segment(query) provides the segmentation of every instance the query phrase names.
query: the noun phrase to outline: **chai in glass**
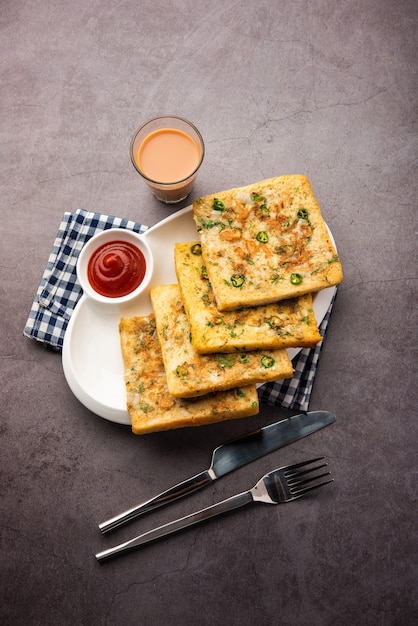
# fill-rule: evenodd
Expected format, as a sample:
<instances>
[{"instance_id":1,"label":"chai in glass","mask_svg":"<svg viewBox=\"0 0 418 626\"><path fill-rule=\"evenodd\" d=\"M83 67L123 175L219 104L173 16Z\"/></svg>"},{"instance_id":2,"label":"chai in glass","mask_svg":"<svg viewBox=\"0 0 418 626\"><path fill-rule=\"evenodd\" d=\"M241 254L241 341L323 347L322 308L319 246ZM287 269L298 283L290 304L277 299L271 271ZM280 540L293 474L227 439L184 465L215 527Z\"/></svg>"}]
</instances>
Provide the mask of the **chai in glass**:
<instances>
[{"instance_id":1,"label":"chai in glass","mask_svg":"<svg viewBox=\"0 0 418 626\"><path fill-rule=\"evenodd\" d=\"M158 199L166 203L176 203L186 198L190 193L204 156L204 145L202 137L196 127L186 120L172 116L165 116L151 120L142 126L136 133L131 143L131 159L135 167Z\"/></svg>"}]
</instances>

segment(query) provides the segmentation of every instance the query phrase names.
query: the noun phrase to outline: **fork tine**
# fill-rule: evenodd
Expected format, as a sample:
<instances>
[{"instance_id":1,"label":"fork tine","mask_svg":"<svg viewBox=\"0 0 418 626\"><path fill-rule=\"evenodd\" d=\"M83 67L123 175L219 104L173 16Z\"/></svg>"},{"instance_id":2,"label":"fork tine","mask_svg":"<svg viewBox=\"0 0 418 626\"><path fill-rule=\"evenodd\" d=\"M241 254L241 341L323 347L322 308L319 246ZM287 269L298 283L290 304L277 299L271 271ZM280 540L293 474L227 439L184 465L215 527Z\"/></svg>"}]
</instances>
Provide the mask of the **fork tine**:
<instances>
[{"instance_id":1,"label":"fork tine","mask_svg":"<svg viewBox=\"0 0 418 626\"><path fill-rule=\"evenodd\" d=\"M306 461L287 466L288 467L282 469L286 469L285 470L284 474L287 475L300 468L324 459L325 457L321 456L321 457L314 458Z\"/></svg>"},{"instance_id":2,"label":"fork tine","mask_svg":"<svg viewBox=\"0 0 418 626\"><path fill-rule=\"evenodd\" d=\"M306 487L299 489L291 489L292 495L292 499L296 499L300 497L305 495L307 493L325 485L334 481L333 477L330 479L322 482L308 487Z\"/></svg>"},{"instance_id":3,"label":"fork tine","mask_svg":"<svg viewBox=\"0 0 418 626\"><path fill-rule=\"evenodd\" d=\"M296 480L305 475L323 468L328 466L327 462L322 464L307 469L303 471L299 471L285 472L284 474L289 483L290 483L291 479Z\"/></svg>"},{"instance_id":4,"label":"fork tine","mask_svg":"<svg viewBox=\"0 0 418 626\"><path fill-rule=\"evenodd\" d=\"M284 476L290 493L293 499L304 495L308 492L334 481L331 479L317 483L317 481L326 476L330 475L330 471L312 474L328 466L326 462L319 465L312 466L312 464L323 460L325 457L319 457L287 467ZM315 482L315 484L309 484Z\"/></svg>"},{"instance_id":5,"label":"fork tine","mask_svg":"<svg viewBox=\"0 0 418 626\"><path fill-rule=\"evenodd\" d=\"M314 481L324 477L331 474L330 473L329 471L321 474L318 474L310 477L303 480L299 480L296 478L297 479L288 480L287 483L291 490L296 489Z\"/></svg>"}]
</instances>

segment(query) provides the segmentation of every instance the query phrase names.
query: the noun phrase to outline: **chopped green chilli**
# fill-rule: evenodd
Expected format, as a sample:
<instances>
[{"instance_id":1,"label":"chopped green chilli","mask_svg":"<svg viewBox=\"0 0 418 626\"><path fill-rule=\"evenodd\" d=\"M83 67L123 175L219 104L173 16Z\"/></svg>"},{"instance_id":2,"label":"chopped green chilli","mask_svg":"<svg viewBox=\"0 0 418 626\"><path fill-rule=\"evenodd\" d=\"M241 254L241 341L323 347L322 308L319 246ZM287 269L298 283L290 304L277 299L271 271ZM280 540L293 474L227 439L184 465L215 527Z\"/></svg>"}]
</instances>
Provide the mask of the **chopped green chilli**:
<instances>
[{"instance_id":1,"label":"chopped green chilli","mask_svg":"<svg viewBox=\"0 0 418 626\"><path fill-rule=\"evenodd\" d=\"M275 363L275 359L271 356L267 355L265 355L261 357L260 361L261 365L267 369L272 367Z\"/></svg>"},{"instance_id":2,"label":"chopped green chilli","mask_svg":"<svg viewBox=\"0 0 418 626\"><path fill-rule=\"evenodd\" d=\"M213 208L218 211L222 211L226 208L225 207L224 203L217 198L214 198L213 204Z\"/></svg>"},{"instance_id":3,"label":"chopped green chilli","mask_svg":"<svg viewBox=\"0 0 418 626\"><path fill-rule=\"evenodd\" d=\"M270 325L270 328L279 328L281 325L281 321L279 316L273 316L269 318L271 319L267 319L266 322L269 327Z\"/></svg>"},{"instance_id":4,"label":"chopped green chilli","mask_svg":"<svg viewBox=\"0 0 418 626\"><path fill-rule=\"evenodd\" d=\"M297 215L300 219L304 219L307 220L308 218L308 210L305 208L301 208L300 210L299 208Z\"/></svg>"},{"instance_id":5,"label":"chopped green chilli","mask_svg":"<svg viewBox=\"0 0 418 626\"><path fill-rule=\"evenodd\" d=\"M290 281L293 285L297 285L301 283L303 279L302 278L301 274L297 273L292 273L290 277Z\"/></svg>"},{"instance_id":6,"label":"chopped green chilli","mask_svg":"<svg viewBox=\"0 0 418 626\"><path fill-rule=\"evenodd\" d=\"M196 243L191 246L191 253L194 255L199 256L202 254L201 245L200 243Z\"/></svg>"},{"instance_id":7,"label":"chopped green chilli","mask_svg":"<svg viewBox=\"0 0 418 626\"><path fill-rule=\"evenodd\" d=\"M245 278L243 274L233 274L231 277L231 282L233 286L238 288L239 287L243 286L244 282L245 282Z\"/></svg>"},{"instance_id":8,"label":"chopped green chilli","mask_svg":"<svg viewBox=\"0 0 418 626\"><path fill-rule=\"evenodd\" d=\"M265 231L259 231L256 236L256 238L259 242L263 243L267 243L269 241L269 237L267 232Z\"/></svg>"}]
</instances>

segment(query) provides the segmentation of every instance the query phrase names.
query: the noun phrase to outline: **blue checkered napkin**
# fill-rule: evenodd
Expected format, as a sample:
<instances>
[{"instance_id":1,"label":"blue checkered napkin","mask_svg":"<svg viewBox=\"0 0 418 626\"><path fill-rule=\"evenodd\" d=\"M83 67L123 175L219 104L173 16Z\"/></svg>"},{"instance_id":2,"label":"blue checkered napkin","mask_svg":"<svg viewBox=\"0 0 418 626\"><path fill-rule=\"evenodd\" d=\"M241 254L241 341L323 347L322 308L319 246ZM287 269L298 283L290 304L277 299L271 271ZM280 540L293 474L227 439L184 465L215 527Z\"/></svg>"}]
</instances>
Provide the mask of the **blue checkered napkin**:
<instances>
[{"instance_id":1,"label":"blue checkered napkin","mask_svg":"<svg viewBox=\"0 0 418 626\"><path fill-rule=\"evenodd\" d=\"M108 216L93 212L79 210L74 213L65 213L62 220L40 284L24 330L24 335L44 343L46 347L61 351L65 332L72 313L82 294L82 289L78 282L76 274L76 265L79 254L84 245L92 236L101 231L112 228L125 228L140 233L145 232L147 227L119 217Z\"/></svg>"},{"instance_id":2,"label":"blue checkered napkin","mask_svg":"<svg viewBox=\"0 0 418 626\"><path fill-rule=\"evenodd\" d=\"M292 361L294 370L294 374L292 378L265 384L259 388L259 398L262 403L303 411L308 411L310 398L323 343L323 341L311 349L303 349L296 355ZM325 316L319 327L320 333L324 340L330 317L337 292L335 292Z\"/></svg>"}]
</instances>

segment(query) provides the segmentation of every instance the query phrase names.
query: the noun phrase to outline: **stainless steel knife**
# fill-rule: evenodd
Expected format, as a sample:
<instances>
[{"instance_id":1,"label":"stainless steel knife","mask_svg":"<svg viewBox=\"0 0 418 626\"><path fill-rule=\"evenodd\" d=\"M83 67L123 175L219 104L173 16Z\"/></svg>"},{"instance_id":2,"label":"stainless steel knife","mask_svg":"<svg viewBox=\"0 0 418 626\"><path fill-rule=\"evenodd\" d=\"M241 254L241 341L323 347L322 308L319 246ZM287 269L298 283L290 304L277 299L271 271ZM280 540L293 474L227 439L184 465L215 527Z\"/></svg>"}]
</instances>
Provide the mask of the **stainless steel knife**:
<instances>
[{"instance_id":1,"label":"stainless steel knife","mask_svg":"<svg viewBox=\"0 0 418 626\"><path fill-rule=\"evenodd\" d=\"M146 513L195 491L211 483L215 480L269 453L315 432L336 421L335 415L327 411L312 411L284 419L264 427L219 446L213 451L211 465L208 469L174 486L155 497L140 504L108 520L99 525L101 532L105 533L142 514Z\"/></svg>"}]
</instances>

